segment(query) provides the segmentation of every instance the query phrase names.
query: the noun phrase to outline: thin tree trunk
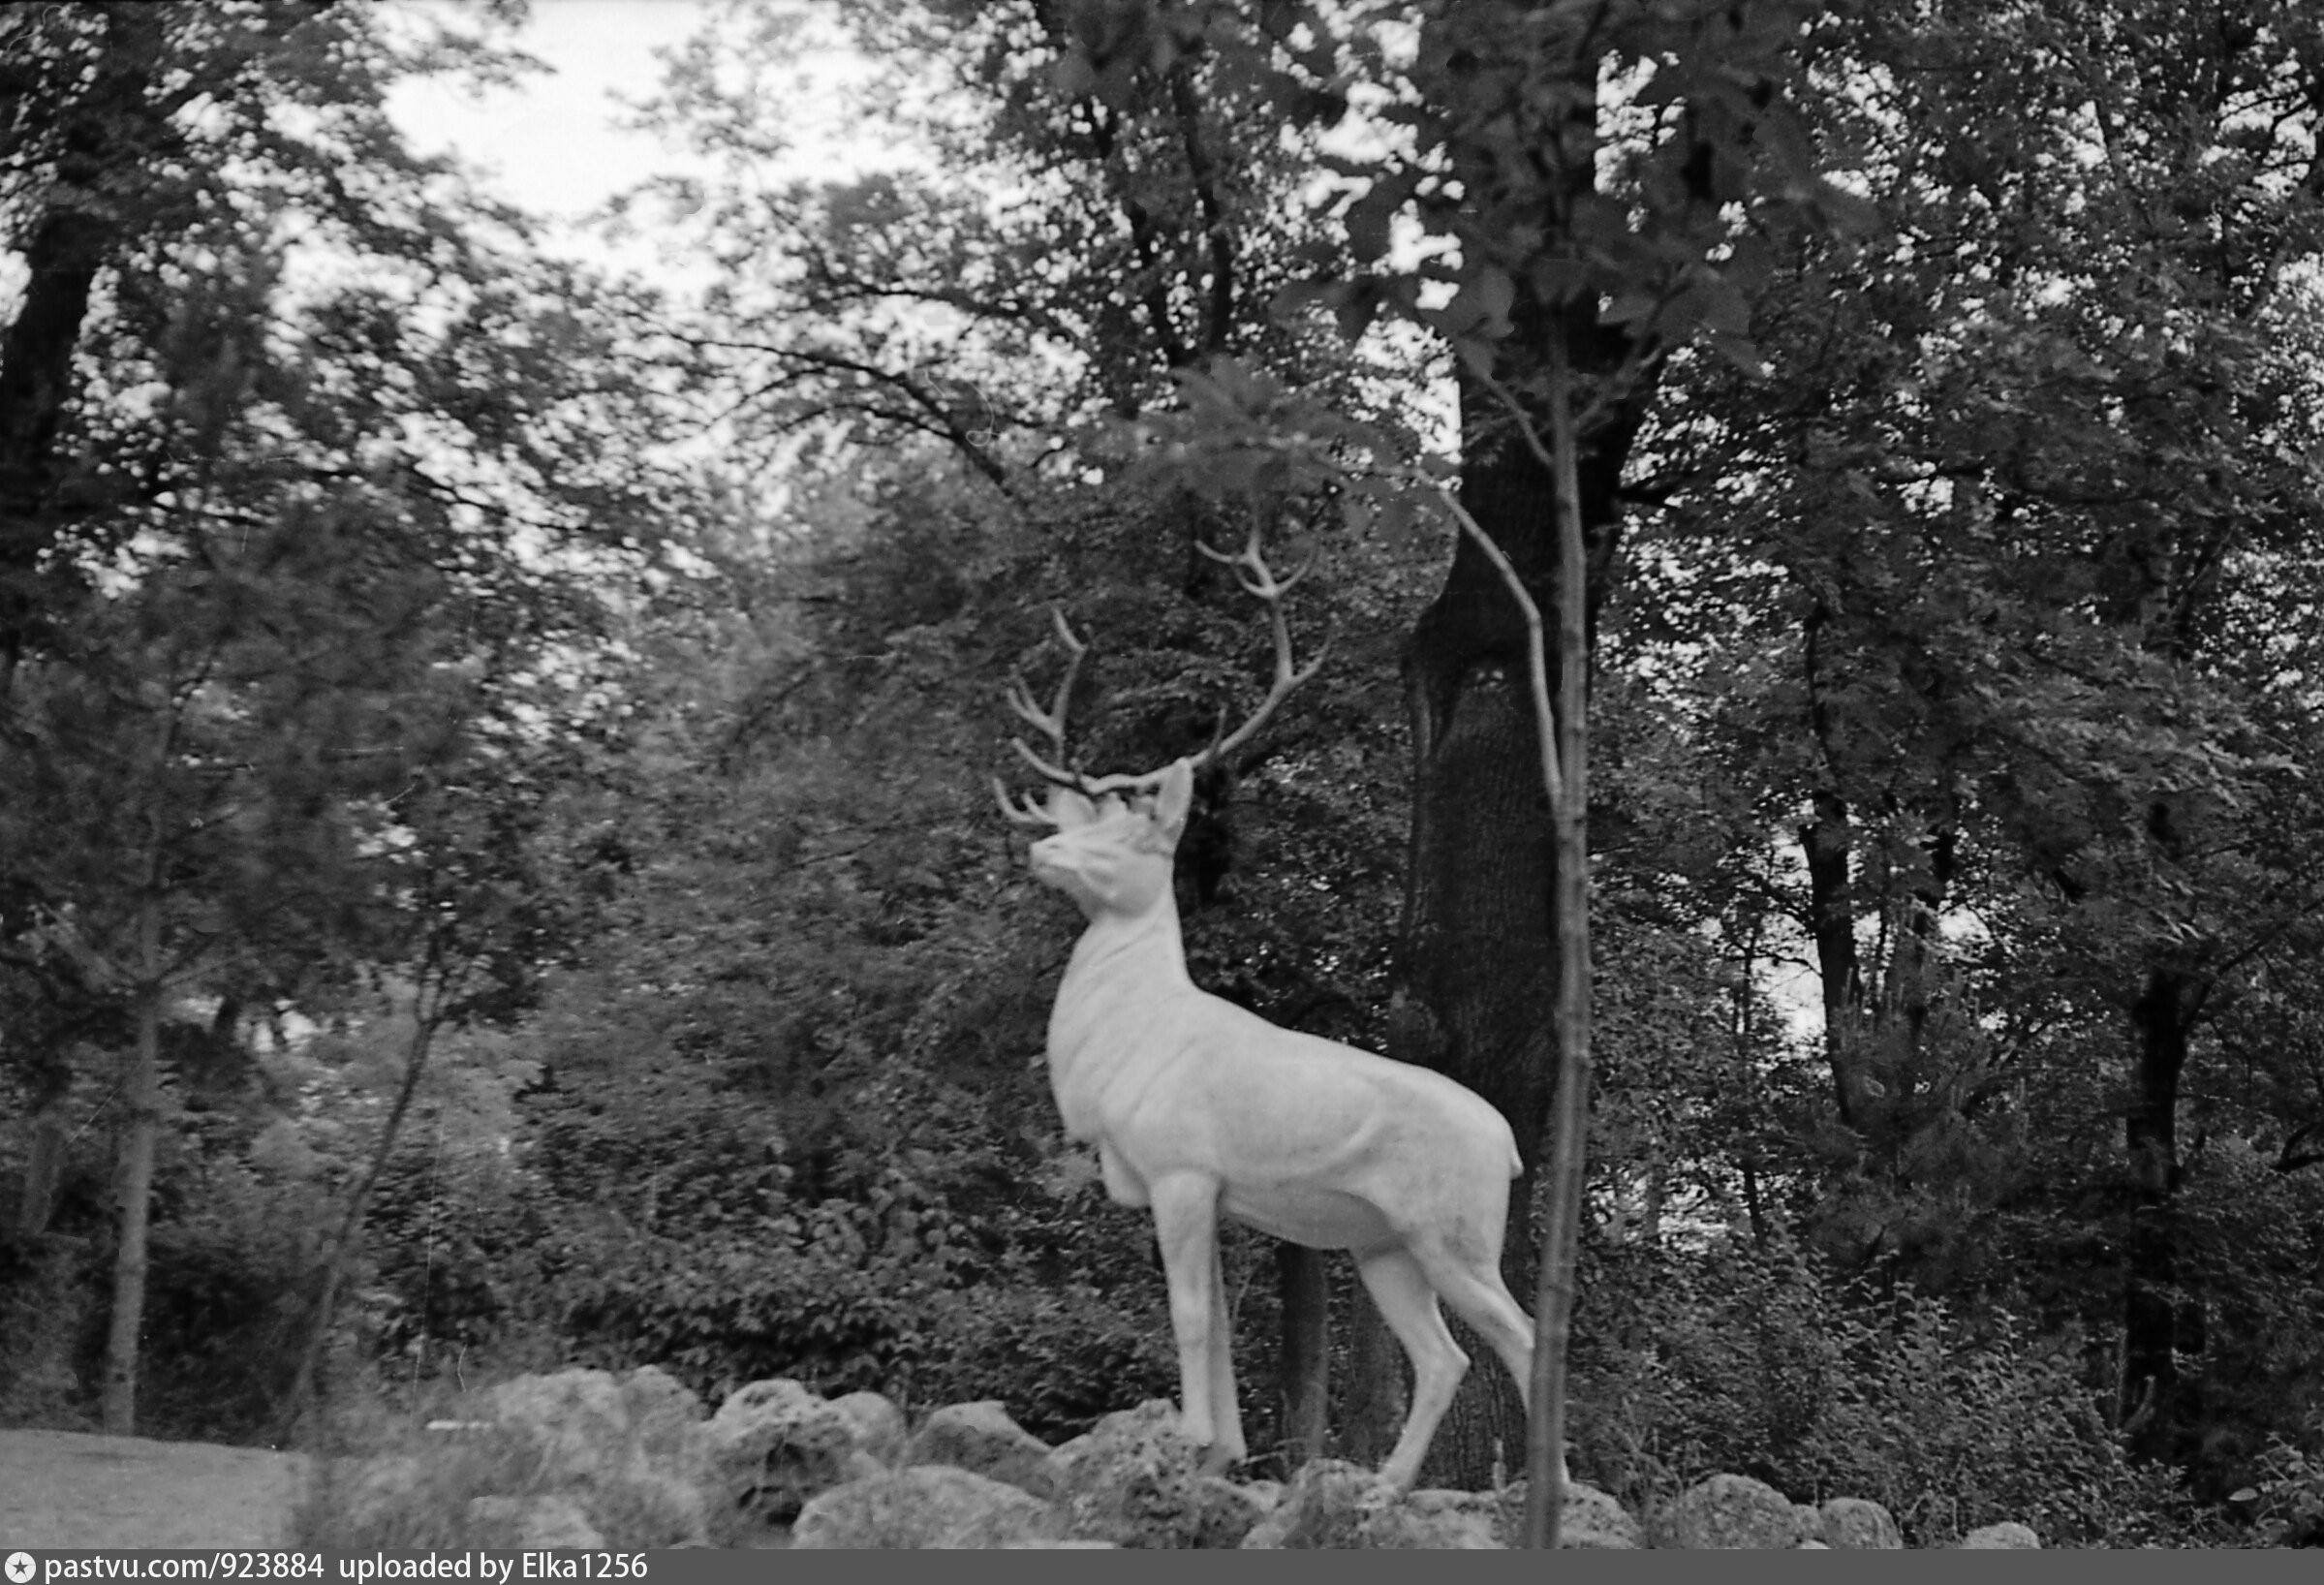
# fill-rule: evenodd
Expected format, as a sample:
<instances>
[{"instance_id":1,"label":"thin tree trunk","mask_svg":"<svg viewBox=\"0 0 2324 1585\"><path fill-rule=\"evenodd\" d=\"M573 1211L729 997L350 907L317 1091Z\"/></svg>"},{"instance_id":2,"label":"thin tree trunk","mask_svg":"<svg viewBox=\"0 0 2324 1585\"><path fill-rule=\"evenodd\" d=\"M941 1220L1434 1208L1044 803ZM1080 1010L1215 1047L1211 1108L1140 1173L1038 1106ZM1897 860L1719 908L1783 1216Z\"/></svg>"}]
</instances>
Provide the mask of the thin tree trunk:
<instances>
[{"instance_id":1,"label":"thin tree trunk","mask_svg":"<svg viewBox=\"0 0 2324 1585\"><path fill-rule=\"evenodd\" d=\"M138 920L139 976L136 998L136 1034L124 1088L128 1124L121 1146L119 1173L119 1228L105 1383L102 1395L102 1424L107 1435L134 1435L143 1312L148 1266L150 1200L159 1125L159 1023L162 993L158 897L148 890Z\"/></svg>"},{"instance_id":2,"label":"thin tree trunk","mask_svg":"<svg viewBox=\"0 0 2324 1585\"><path fill-rule=\"evenodd\" d=\"M2179 1175L2176 1131L2176 1104L2188 1049L2187 986L2184 977L2159 968L2150 972L2144 991L2131 1010L2137 1048L2135 1087L2125 1125L2132 1218L2125 1247L2124 1346L2120 1413L2134 1448L2150 1457L2167 1456L2174 1427L2179 1374L2177 1365L2179 1300L2174 1221Z\"/></svg>"},{"instance_id":3,"label":"thin tree trunk","mask_svg":"<svg viewBox=\"0 0 2324 1585\"><path fill-rule=\"evenodd\" d=\"M1542 777L1555 814L1555 890L1553 905L1558 978L1554 1023L1558 1051L1555 1122L1550 1159L1555 1172L1542 1238L1532 1388L1535 1409L1528 1433L1526 1539L1529 1548L1557 1548L1565 1501L1564 1437L1566 1421L1565 1372L1585 1171L1591 1084L1587 708L1590 639L1586 612L1587 554L1577 481L1577 447L1572 420L1570 378L1562 331L1550 341L1550 424L1557 488L1557 688L1554 722L1543 699L1548 667L1535 659L1537 730L1556 735L1541 751ZM1531 641L1537 654L1544 639L1536 628Z\"/></svg>"},{"instance_id":4,"label":"thin tree trunk","mask_svg":"<svg viewBox=\"0 0 2324 1585\"><path fill-rule=\"evenodd\" d=\"M1808 872L1811 929L1816 955L1824 1023L1824 1046L1833 1080L1834 1102L1843 1126L1860 1127L1864 1098L1858 1054L1863 990L1850 881L1853 831L1847 803L1838 792L1825 788L1813 794L1813 820L1800 827L1799 838Z\"/></svg>"},{"instance_id":5,"label":"thin tree trunk","mask_svg":"<svg viewBox=\"0 0 2324 1585\"><path fill-rule=\"evenodd\" d=\"M280 1420L278 1441L287 1440L310 1405L332 1321L336 1295L370 1199L390 1156L428 1058L439 1020L417 1014L397 1096L362 1176L355 1188L325 1259L319 1291L313 1304L299 1361Z\"/></svg>"}]
</instances>

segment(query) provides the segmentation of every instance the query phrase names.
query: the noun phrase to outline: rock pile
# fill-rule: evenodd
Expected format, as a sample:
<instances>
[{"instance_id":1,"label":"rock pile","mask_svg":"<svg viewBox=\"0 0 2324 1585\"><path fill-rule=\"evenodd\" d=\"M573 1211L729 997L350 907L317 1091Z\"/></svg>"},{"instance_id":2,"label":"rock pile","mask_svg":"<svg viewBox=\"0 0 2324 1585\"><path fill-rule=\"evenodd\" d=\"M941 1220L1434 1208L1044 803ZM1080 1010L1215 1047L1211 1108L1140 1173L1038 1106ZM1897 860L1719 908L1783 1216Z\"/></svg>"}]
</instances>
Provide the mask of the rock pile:
<instances>
[{"instance_id":1,"label":"rock pile","mask_svg":"<svg viewBox=\"0 0 2324 1585\"><path fill-rule=\"evenodd\" d=\"M713 1416L675 1380L650 1367L619 1377L592 1370L517 1379L488 1395L492 1434L528 1443L552 1495L475 1498L471 1517L512 1532L515 1545L587 1545L617 1529L628 1545L728 1545L784 1525L800 1548L988 1548L1499 1549L1518 1540L1525 1499L1523 1482L1496 1492L1390 1491L1364 1469L1330 1458L1306 1465L1288 1484L1205 1476L1169 1402L1158 1399L1104 1417L1088 1433L1054 1448L1016 1424L997 1400L942 1407L912 1427L894 1403L870 1391L828 1400L789 1378L754 1383L730 1394ZM1743 1475L1716 1475L1658 1507L1644 1526L1605 1491L1570 1484L1560 1526L1563 1546L1595 1549L1901 1549L1899 1527L1880 1504L1845 1496L1809 1507ZM1973 1533L1959 1544L1975 1549L2039 1546L2025 1525L2000 1523Z\"/></svg>"}]
</instances>

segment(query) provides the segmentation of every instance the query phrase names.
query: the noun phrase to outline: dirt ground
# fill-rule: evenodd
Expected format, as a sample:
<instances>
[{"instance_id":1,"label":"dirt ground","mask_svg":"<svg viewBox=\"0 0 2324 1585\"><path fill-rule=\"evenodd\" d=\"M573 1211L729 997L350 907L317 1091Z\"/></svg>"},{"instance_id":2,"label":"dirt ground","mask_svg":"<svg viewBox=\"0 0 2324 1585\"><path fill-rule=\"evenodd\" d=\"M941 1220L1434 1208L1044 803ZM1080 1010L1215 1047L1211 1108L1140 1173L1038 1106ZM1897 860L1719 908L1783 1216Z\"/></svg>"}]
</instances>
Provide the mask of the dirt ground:
<instances>
[{"instance_id":1,"label":"dirt ground","mask_svg":"<svg viewBox=\"0 0 2324 1585\"><path fill-rule=\"evenodd\" d=\"M179 1548L264 1548L288 1543L292 1510L301 1491L306 1460L301 1454L52 1431L0 1430L0 1555L14 1549Z\"/></svg>"}]
</instances>

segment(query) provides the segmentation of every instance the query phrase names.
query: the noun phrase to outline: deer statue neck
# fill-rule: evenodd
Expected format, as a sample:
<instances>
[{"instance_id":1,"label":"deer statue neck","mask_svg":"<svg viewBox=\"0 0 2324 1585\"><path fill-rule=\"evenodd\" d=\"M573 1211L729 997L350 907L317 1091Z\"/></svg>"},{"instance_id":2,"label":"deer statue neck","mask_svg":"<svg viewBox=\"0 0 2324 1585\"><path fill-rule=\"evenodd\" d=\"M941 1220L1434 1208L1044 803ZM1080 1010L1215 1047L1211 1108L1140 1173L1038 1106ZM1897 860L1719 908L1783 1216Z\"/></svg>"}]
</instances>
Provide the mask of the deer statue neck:
<instances>
[{"instance_id":1,"label":"deer statue neck","mask_svg":"<svg viewBox=\"0 0 2324 1585\"><path fill-rule=\"evenodd\" d=\"M1153 1059L1147 1045L1180 1020L1186 999L1203 997L1189 976L1171 878L1174 853L1190 800L1191 772L1182 761L1167 772L1151 808L1112 798L1099 804L1065 791L1052 800L1060 828L1031 849L1035 876L1073 899L1088 922L1068 965L1049 1022L1047 1054L1054 1093L1070 1134L1086 1138L1101 1100L1119 1071Z\"/></svg>"},{"instance_id":2,"label":"deer statue neck","mask_svg":"<svg viewBox=\"0 0 2324 1585\"><path fill-rule=\"evenodd\" d=\"M1096 987L1120 979L1149 983L1192 984L1184 955L1180 918L1173 892L1166 884L1156 896L1134 912L1110 909L1100 905L1085 905L1086 926L1075 947L1066 973L1066 983Z\"/></svg>"}]
</instances>

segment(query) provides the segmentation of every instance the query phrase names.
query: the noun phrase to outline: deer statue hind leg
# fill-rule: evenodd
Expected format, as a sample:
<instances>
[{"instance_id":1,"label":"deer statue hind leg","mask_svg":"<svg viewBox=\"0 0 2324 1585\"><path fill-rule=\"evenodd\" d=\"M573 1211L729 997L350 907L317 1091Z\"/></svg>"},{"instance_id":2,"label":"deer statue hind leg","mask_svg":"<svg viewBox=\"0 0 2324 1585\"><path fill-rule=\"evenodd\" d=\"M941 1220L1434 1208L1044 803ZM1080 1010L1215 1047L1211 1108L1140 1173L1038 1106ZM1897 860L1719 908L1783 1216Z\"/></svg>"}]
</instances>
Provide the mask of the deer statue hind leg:
<instances>
[{"instance_id":1,"label":"deer statue hind leg","mask_svg":"<svg viewBox=\"0 0 2324 1585\"><path fill-rule=\"evenodd\" d=\"M1392 1246L1358 1256L1358 1274L1412 1364L1414 1382L1410 1409L1400 1439L1378 1474L1398 1492L1410 1489L1438 1427L1469 1365L1468 1357L1452 1337L1440 1309L1437 1293L1417 1259L1403 1246Z\"/></svg>"},{"instance_id":2,"label":"deer statue hind leg","mask_svg":"<svg viewBox=\"0 0 2324 1585\"><path fill-rule=\"evenodd\" d=\"M1156 1178L1149 1186L1151 1205L1169 1293L1169 1309L1181 1370L1181 1424L1189 1438L1204 1449L1203 1470L1214 1473L1240 1459L1244 1454L1231 1375L1227 1322L1218 1241L1219 1182L1199 1173L1178 1172Z\"/></svg>"},{"instance_id":3,"label":"deer statue hind leg","mask_svg":"<svg viewBox=\"0 0 2324 1585\"><path fill-rule=\"evenodd\" d=\"M1418 1256L1430 1284L1444 1303L1486 1341L1510 1374L1529 1417L1532 1412L1531 1374L1536 1328L1506 1289L1495 1260L1472 1265L1437 1251ZM1559 1453L1562 1481L1564 1477L1563 1448Z\"/></svg>"}]
</instances>

